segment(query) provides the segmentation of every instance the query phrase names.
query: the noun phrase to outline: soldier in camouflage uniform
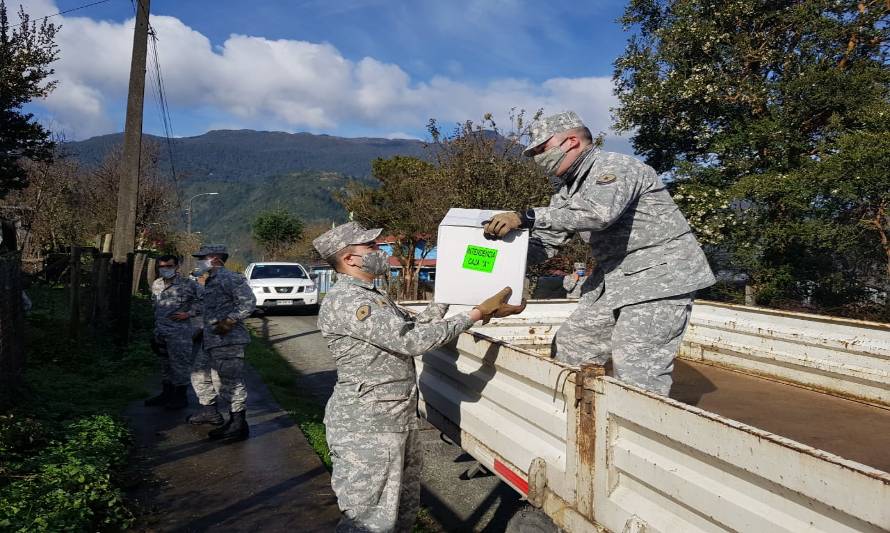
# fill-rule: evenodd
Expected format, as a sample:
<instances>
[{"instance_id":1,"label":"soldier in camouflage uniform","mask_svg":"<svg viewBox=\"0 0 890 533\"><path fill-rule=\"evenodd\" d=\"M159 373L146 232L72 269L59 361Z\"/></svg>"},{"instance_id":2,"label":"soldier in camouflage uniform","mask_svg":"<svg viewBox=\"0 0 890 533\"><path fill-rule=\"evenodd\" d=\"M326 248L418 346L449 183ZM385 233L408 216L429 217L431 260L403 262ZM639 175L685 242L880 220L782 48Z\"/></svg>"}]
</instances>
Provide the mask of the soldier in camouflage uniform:
<instances>
[{"instance_id":1,"label":"soldier in camouflage uniform","mask_svg":"<svg viewBox=\"0 0 890 533\"><path fill-rule=\"evenodd\" d=\"M203 290L203 349L209 355L212 369L217 372L220 382L219 396L230 404L230 416L224 425L209 432L210 439L242 440L249 436L249 429L246 419L246 405L247 393L244 383L244 348L250 341L250 335L243 322L255 309L256 300L243 275L225 269L224 264L229 255L224 245L204 245L193 256L199 259L198 269L209 274Z\"/></svg>"},{"instance_id":2,"label":"soldier in camouflage uniform","mask_svg":"<svg viewBox=\"0 0 890 533\"><path fill-rule=\"evenodd\" d=\"M388 257L373 245L381 229L367 230L356 223L351 222L332 229L313 241L314 248L338 271L338 280L325 297L320 309L318 324L337 364L337 382L326 408L325 423L333 467L332 484L343 516L337 528L337 532L411 532L419 504L422 457L418 435L417 396L416 377L413 358L451 341L477 321L519 313L525 307L505 304L511 292L508 287L470 311L445 319L446 305L432 304L414 318L396 306L388 296L375 289L374 278L389 271Z\"/></svg>"},{"instance_id":3,"label":"soldier in camouflage uniform","mask_svg":"<svg viewBox=\"0 0 890 533\"><path fill-rule=\"evenodd\" d=\"M560 184L548 207L532 208L520 213L499 213L485 227L485 233L496 239L519 227L531 229L529 264L539 263L554 255L575 233L590 244L597 267L583 288L579 306L558 331L554 341L556 359L575 365L587 362L604 364L611 357L616 378L665 396L670 392L673 363L689 318L694 291L712 285L715 279L706 259L687 222L654 169L629 156L596 150L589 131L574 112L568 111L543 118L532 125L532 137L524 155L531 156L547 174L556 176Z\"/></svg>"},{"instance_id":4,"label":"soldier in camouflage uniform","mask_svg":"<svg viewBox=\"0 0 890 533\"><path fill-rule=\"evenodd\" d=\"M197 306L196 291L196 284L188 278L180 275L177 270L179 265L178 257L166 255L158 258L157 263L160 276L152 284L151 290L154 307L155 326L153 343L156 351L162 358L162 380L163 390L160 394L145 401L146 406L163 406L170 409L180 409L187 406L187 396L190 370L192 363L192 339L193 329L190 320Z\"/></svg>"},{"instance_id":5,"label":"soldier in camouflage uniform","mask_svg":"<svg viewBox=\"0 0 890 533\"><path fill-rule=\"evenodd\" d=\"M563 277L563 287L566 291L566 297L570 299L580 299L584 284L589 277L586 273L586 265L583 263L574 263L574 272Z\"/></svg>"},{"instance_id":6,"label":"soldier in camouflage uniform","mask_svg":"<svg viewBox=\"0 0 890 533\"><path fill-rule=\"evenodd\" d=\"M223 425L224 420L217 407L219 379L217 373L213 370L209 353L203 349L203 300L204 286L209 273L206 272L196 278L197 302L192 323L195 330L193 337L193 362L190 378L201 408L198 412L194 413L187 417L187 422L194 425L208 424L213 425Z\"/></svg>"}]
</instances>

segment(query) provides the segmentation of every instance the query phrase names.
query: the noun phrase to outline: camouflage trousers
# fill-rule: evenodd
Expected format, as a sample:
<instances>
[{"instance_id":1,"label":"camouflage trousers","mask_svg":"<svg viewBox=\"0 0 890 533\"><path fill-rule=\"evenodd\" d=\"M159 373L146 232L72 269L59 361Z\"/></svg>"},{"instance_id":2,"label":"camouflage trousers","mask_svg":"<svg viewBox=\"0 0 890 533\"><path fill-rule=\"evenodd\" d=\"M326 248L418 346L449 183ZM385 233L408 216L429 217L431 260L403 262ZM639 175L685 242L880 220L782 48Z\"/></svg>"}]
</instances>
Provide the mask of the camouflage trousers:
<instances>
[{"instance_id":1,"label":"camouflage trousers","mask_svg":"<svg viewBox=\"0 0 890 533\"><path fill-rule=\"evenodd\" d=\"M218 393L220 386L220 380L217 371L212 368L211 357L203 348L201 341L194 343L193 349L194 359L190 377L192 386L195 391L199 401L200 405L212 405L216 404Z\"/></svg>"},{"instance_id":2,"label":"camouflage trousers","mask_svg":"<svg viewBox=\"0 0 890 533\"><path fill-rule=\"evenodd\" d=\"M219 380L218 396L231 405L230 409L233 413L246 410L247 391L244 382L244 345L226 345L207 349L205 348L210 358L211 370L217 373Z\"/></svg>"},{"instance_id":3,"label":"camouflage trousers","mask_svg":"<svg viewBox=\"0 0 890 533\"><path fill-rule=\"evenodd\" d=\"M343 515L336 529L337 533L370 532L411 532L419 509L422 462L422 451L418 430L394 433L362 433L329 428L327 435L333 466L331 483Z\"/></svg>"},{"instance_id":4,"label":"camouflage trousers","mask_svg":"<svg viewBox=\"0 0 890 533\"><path fill-rule=\"evenodd\" d=\"M692 293L688 294L633 304L617 309L604 305L598 305L599 295L594 291L583 295L578 307L560 328L555 336L553 346L555 359L574 365L585 363L604 364L611 359L615 377L624 382L667 397L670 392L674 362L691 313Z\"/></svg>"},{"instance_id":5,"label":"camouflage trousers","mask_svg":"<svg viewBox=\"0 0 890 533\"><path fill-rule=\"evenodd\" d=\"M191 331L187 329L184 333L177 332L165 333L159 332L155 333L156 342L166 348L167 356L161 358L161 370L162 380L169 382L176 386L188 385L190 381L189 377L193 359Z\"/></svg>"}]
</instances>

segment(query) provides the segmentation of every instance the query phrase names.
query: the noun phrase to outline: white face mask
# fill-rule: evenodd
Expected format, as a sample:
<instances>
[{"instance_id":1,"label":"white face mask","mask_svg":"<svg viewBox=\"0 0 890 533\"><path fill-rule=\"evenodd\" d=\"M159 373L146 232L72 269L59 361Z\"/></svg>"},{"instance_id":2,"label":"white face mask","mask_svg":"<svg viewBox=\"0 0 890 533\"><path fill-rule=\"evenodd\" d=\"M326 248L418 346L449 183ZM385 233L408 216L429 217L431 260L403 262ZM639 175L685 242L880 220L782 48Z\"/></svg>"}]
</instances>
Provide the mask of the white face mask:
<instances>
[{"instance_id":1,"label":"white face mask","mask_svg":"<svg viewBox=\"0 0 890 533\"><path fill-rule=\"evenodd\" d=\"M196 268L198 271L198 275L200 275L207 272L213 268L212 259L203 259L196 262Z\"/></svg>"}]
</instances>

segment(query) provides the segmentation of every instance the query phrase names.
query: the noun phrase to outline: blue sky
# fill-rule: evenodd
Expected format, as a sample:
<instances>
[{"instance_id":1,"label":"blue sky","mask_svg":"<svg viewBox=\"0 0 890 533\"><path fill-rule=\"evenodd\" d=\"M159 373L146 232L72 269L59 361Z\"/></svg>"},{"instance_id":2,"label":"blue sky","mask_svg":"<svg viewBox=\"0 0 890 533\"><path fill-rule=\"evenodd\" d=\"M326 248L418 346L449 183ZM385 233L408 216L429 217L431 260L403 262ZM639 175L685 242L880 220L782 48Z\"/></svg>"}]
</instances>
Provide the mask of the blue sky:
<instances>
[{"instance_id":1,"label":"blue sky","mask_svg":"<svg viewBox=\"0 0 890 533\"><path fill-rule=\"evenodd\" d=\"M219 128L246 128L321 133L349 136L424 137L427 119L434 117L446 124L479 117L491 111L502 125L511 106L549 111L574 108L595 131L606 131L612 148L628 152L627 141L609 132L609 107L616 105L611 90L612 61L622 52L628 36L617 23L625 2L604 0L547 3L512 0L395 1L361 0L335 2L318 0L276 1L195 1L153 0L151 8L175 135L188 136ZM31 106L40 118L73 139L122 130L134 10L129 0L113 0L51 19L64 25L58 39L63 55L57 66L60 88L47 100ZM81 6L91 0L24 0L25 8L34 18ZM163 132L152 90L146 90L145 130L152 133Z\"/></svg>"}]
</instances>

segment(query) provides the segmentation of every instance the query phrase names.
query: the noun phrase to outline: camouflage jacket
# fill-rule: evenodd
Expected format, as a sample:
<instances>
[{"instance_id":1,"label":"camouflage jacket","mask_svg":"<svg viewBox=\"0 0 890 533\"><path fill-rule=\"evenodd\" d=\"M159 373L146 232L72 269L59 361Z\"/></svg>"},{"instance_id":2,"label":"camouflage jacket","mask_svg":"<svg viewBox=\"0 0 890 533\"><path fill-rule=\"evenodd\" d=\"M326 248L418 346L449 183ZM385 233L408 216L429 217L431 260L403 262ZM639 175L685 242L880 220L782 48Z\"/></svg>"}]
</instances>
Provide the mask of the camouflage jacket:
<instances>
[{"instance_id":1,"label":"camouflage jacket","mask_svg":"<svg viewBox=\"0 0 890 533\"><path fill-rule=\"evenodd\" d=\"M250 343L250 336L243 322L255 310L256 300L254 295L245 278L242 274L227 270L223 267L211 273L206 282L203 291L203 298L204 348L208 349L230 345L243 345ZM235 327L227 334L223 336L215 334L213 330L216 323L227 318L231 318L237 321Z\"/></svg>"},{"instance_id":2,"label":"camouflage jacket","mask_svg":"<svg viewBox=\"0 0 890 533\"><path fill-rule=\"evenodd\" d=\"M197 284L188 278L181 276L177 273L168 287L163 278L158 278L152 283L151 290L154 309L155 332L159 334L179 333L184 334L190 334L194 326L189 319L183 320L174 320L171 315L178 312L186 312L193 317L199 305L197 297Z\"/></svg>"},{"instance_id":3,"label":"camouflage jacket","mask_svg":"<svg viewBox=\"0 0 890 533\"><path fill-rule=\"evenodd\" d=\"M388 296L377 291L372 284L341 273L337 282L327 294L320 308L318 324L337 365L337 382L326 408L325 423L327 427L362 432L400 432L418 427L416 375L413 358L449 342L474 325L466 312L444 319L447 306L433 303L414 318L410 316L396 306Z\"/></svg>"},{"instance_id":4,"label":"camouflage jacket","mask_svg":"<svg viewBox=\"0 0 890 533\"><path fill-rule=\"evenodd\" d=\"M654 169L631 157L621 154L591 150L584 159L572 179L568 180L551 199L549 207L535 208L535 221L529 248L529 264L539 263L556 254L557 250L576 233L589 245L598 265L585 286L602 290L603 303L616 309L634 303L688 293L712 285L715 280L706 258L685 219Z\"/></svg>"},{"instance_id":5,"label":"camouflage jacket","mask_svg":"<svg viewBox=\"0 0 890 533\"><path fill-rule=\"evenodd\" d=\"M588 278L588 275L580 276L576 281L573 274L569 274L563 277L563 287L566 291L566 298L579 299L581 295L584 284Z\"/></svg>"}]
</instances>

